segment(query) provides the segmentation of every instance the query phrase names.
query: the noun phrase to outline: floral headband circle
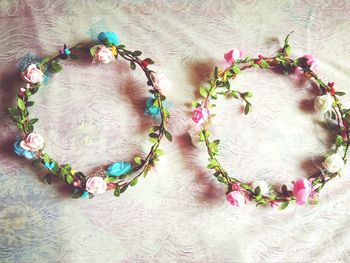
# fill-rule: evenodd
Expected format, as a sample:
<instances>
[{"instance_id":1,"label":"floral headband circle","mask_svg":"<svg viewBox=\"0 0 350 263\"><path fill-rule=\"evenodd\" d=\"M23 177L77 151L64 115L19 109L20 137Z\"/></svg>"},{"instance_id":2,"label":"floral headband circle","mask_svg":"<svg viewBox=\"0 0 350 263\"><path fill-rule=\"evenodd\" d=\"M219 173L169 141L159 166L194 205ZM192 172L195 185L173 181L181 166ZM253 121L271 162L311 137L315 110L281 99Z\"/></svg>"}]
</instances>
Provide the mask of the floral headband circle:
<instances>
[{"instance_id":1,"label":"floral headband circle","mask_svg":"<svg viewBox=\"0 0 350 263\"><path fill-rule=\"evenodd\" d=\"M334 82L325 83L315 72L318 63L312 55L305 55L296 59L291 58L291 47L288 41L290 33L285 39L283 48L277 52L276 56L266 57L260 55L256 58L243 57L242 52L236 49L229 51L224 57L229 66L221 71L215 66L214 75L208 82L209 87L200 87L200 93L204 100L193 102L194 109L192 113L192 119L197 125L189 130L193 146L205 145L209 158L209 163L208 167L219 182L226 185L226 198L233 206L242 207L249 201L254 201L257 205L276 207L284 210L292 201L301 206L308 202L317 203L318 194L327 183L339 175L347 160L347 154L349 147L349 133L350 109L345 109L337 96L344 96L345 92L335 91ZM325 157L320 170L307 178L302 178L295 181L291 190L285 184L279 189L271 186L264 181L259 180L252 183L246 183L236 178L230 176L217 159L220 140L210 138L209 121L212 117L210 110L213 106L212 101L217 99L218 95L229 95L236 99L242 99L244 103L244 113L249 114L252 110L252 105L249 100L252 96L251 92L241 92L230 87L230 80L235 79L242 71L253 67L264 69L280 67L286 75L291 74L298 74L314 81L318 86L321 94L314 99L314 107L315 111L322 114L326 120L335 122L337 127L335 143Z\"/></svg>"},{"instance_id":2,"label":"floral headband circle","mask_svg":"<svg viewBox=\"0 0 350 263\"><path fill-rule=\"evenodd\" d=\"M30 64L22 73L24 84L16 94L17 106L9 108L10 116L22 133L14 144L14 150L16 154L30 160L39 162L46 167L49 172L43 179L51 185L51 177L56 176L66 183L73 186L73 198L91 198L96 194L101 194L107 190L114 189L114 195L118 197L130 186L134 186L141 175L146 176L149 171L156 163L164 152L159 147L164 136L171 142L173 136L167 129L167 120L171 116L166 106L166 98L163 92L170 84L164 74L157 74L147 66L154 63L150 58L140 59L142 51L129 51L121 44L117 35L113 32L101 32L98 37L100 44L94 46L81 44L68 48L65 44L60 53L51 57L46 57L38 63ZM132 163L120 161L113 163L100 172L93 176L87 176L80 172L75 171L69 163L61 165L45 151L44 137L34 131L34 125L39 119L29 117L29 108L35 103L29 99L43 87L44 78L49 74L53 74L63 70L58 60L70 59L74 60L79 59L78 51L86 51L93 57L93 63L101 63L106 64L114 62L119 56L128 62L131 69L135 70L137 66L142 70L147 79L147 84L150 88L151 97L147 98L145 114L153 117L161 123L150 128L149 139L152 145L146 157L136 156Z\"/></svg>"}]
</instances>

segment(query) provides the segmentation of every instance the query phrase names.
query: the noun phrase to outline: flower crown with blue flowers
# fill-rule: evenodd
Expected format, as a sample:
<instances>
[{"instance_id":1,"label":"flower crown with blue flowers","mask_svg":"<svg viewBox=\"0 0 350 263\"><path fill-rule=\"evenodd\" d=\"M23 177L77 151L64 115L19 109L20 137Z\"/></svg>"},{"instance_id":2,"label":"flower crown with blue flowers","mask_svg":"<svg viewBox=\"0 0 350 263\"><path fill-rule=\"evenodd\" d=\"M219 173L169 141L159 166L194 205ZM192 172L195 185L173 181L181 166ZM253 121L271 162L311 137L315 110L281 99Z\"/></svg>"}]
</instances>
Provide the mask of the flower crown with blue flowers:
<instances>
[{"instance_id":1,"label":"flower crown with blue flowers","mask_svg":"<svg viewBox=\"0 0 350 263\"><path fill-rule=\"evenodd\" d=\"M52 176L56 176L66 183L73 186L73 198L91 198L96 194L100 194L110 189L114 189L114 195L118 197L122 193L127 190L129 186L136 186L138 179L141 175L146 176L151 168L154 167L160 156L164 153L159 147L164 136L170 141L172 140L172 135L167 129L167 121L170 116L169 110L166 107L166 98L163 93L164 87L164 79L147 67L154 63L151 58L140 59L142 51L129 51L120 42L116 33L112 32L101 32L98 36L99 45L95 45L79 44L70 48L65 44L59 54L41 59L38 63L33 63L22 70L21 74L24 81L24 85L19 90L16 95L17 106L9 108L11 118L16 124L23 134L18 136L14 145L14 150L16 154L30 160L34 163L39 163L48 169L49 173L43 177L48 184L51 184ZM30 97L36 93L42 87L45 80L49 74L54 74L62 70L59 60L71 59L75 60L79 59L78 53L82 51L87 51L93 58L93 62L108 64L114 61L120 56L129 63L131 69L135 70L137 66L141 68L147 79L147 84L150 88L149 92L153 95L146 100L146 109L145 114L156 118L160 123L150 128L149 139L152 144L148 154L144 157L136 156L132 162L119 161L112 164L105 168L103 172L92 176L87 176L80 172L75 171L70 164L65 164L61 165L48 154L44 149L44 140L42 136L34 131L34 124L39 120L36 118L30 118L28 108L33 106L34 102L30 101Z\"/></svg>"}]
</instances>

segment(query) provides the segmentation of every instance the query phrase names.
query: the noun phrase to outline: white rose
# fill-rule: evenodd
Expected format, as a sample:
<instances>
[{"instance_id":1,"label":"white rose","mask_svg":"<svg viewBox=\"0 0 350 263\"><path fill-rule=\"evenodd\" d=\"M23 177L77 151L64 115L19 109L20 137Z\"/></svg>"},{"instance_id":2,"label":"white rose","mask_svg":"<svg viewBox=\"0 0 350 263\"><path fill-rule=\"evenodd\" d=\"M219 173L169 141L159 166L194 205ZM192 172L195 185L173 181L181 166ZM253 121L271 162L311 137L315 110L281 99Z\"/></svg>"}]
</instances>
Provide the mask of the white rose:
<instances>
[{"instance_id":1,"label":"white rose","mask_svg":"<svg viewBox=\"0 0 350 263\"><path fill-rule=\"evenodd\" d=\"M165 92L171 89L172 85L172 84L168 78L167 78L165 74L157 74L153 73L151 74L153 81L154 87L160 91L163 92Z\"/></svg>"},{"instance_id":2,"label":"white rose","mask_svg":"<svg viewBox=\"0 0 350 263\"><path fill-rule=\"evenodd\" d=\"M43 73L40 69L37 68L36 64L31 64L22 74L22 78L27 82L33 84L39 83L43 81L44 74Z\"/></svg>"},{"instance_id":3,"label":"white rose","mask_svg":"<svg viewBox=\"0 0 350 263\"><path fill-rule=\"evenodd\" d=\"M344 161L340 155L335 153L327 157L322 164L327 171L331 173L335 173L342 169L344 166Z\"/></svg>"},{"instance_id":4,"label":"white rose","mask_svg":"<svg viewBox=\"0 0 350 263\"><path fill-rule=\"evenodd\" d=\"M263 195L267 195L269 193L270 189L269 185L264 181L260 180L259 180L252 182L252 187L255 191L255 188L260 187L260 193Z\"/></svg>"},{"instance_id":5,"label":"white rose","mask_svg":"<svg viewBox=\"0 0 350 263\"><path fill-rule=\"evenodd\" d=\"M192 144L196 147L200 147L200 146L204 145L204 142L201 142L200 139L200 135L199 135L201 131L201 130L196 127L191 128L188 132L188 133L191 139Z\"/></svg>"},{"instance_id":6,"label":"white rose","mask_svg":"<svg viewBox=\"0 0 350 263\"><path fill-rule=\"evenodd\" d=\"M328 111L332 108L333 101L333 97L329 94L327 93L326 95L318 96L315 98L314 103L314 107L315 111L320 113L324 113Z\"/></svg>"},{"instance_id":7,"label":"white rose","mask_svg":"<svg viewBox=\"0 0 350 263\"><path fill-rule=\"evenodd\" d=\"M94 59L102 63L106 64L111 62L115 60L115 56L114 56L112 51L108 48L103 45L99 45L92 48L96 49L95 50Z\"/></svg>"},{"instance_id":8,"label":"white rose","mask_svg":"<svg viewBox=\"0 0 350 263\"><path fill-rule=\"evenodd\" d=\"M36 133L31 133L25 138L26 139L21 141L20 146L25 150L31 151L34 152L44 147L44 140L42 136L40 134Z\"/></svg>"},{"instance_id":9,"label":"white rose","mask_svg":"<svg viewBox=\"0 0 350 263\"><path fill-rule=\"evenodd\" d=\"M101 194L105 192L107 188L107 185L105 181L104 181L102 177L92 177L88 179L86 183L86 191L87 191L93 194Z\"/></svg>"}]
</instances>

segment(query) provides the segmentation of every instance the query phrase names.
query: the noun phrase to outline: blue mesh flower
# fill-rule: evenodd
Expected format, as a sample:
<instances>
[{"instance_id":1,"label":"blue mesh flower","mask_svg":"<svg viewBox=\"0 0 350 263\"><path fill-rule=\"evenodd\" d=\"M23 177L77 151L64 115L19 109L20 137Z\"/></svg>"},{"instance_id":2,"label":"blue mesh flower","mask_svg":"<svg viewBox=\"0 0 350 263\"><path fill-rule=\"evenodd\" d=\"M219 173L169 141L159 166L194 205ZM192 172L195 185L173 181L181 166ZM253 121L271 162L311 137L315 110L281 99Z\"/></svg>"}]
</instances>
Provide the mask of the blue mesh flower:
<instances>
[{"instance_id":1,"label":"blue mesh flower","mask_svg":"<svg viewBox=\"0 0 350 263\"><path fill-rule=\"evenodd\" d=\"M119 161L121 162L117 162L109 166L107 171L110 176L120 176L125 174L131 171L133 167L131 163L125 162Z\"/></svg>"},{"instance_id":2,"label":"blue mesh flower","mask_svg":"<svg viewBox=\"0 0 350 263\"><path fill-rule=\"evenodd\" d=\"M120 42L119 38L117 34L113 32L100 32L98 36L98 40L103 44L107 41L112 44L114 45L118 45Z\"/></svg>"},{"instance_id":3,"label":"blue mesh flower","mask_svg":"<svg viewBox=\"0 0 350 263\"><path fill-rule=\"evenodd\" d=\"M13 146L14 151L18 156L22 156L30 160L35 158L37 156L32 152L24 149L20 146L21 140L20 136L17 136L16 141Z\"/></svg>"}]
</instances>

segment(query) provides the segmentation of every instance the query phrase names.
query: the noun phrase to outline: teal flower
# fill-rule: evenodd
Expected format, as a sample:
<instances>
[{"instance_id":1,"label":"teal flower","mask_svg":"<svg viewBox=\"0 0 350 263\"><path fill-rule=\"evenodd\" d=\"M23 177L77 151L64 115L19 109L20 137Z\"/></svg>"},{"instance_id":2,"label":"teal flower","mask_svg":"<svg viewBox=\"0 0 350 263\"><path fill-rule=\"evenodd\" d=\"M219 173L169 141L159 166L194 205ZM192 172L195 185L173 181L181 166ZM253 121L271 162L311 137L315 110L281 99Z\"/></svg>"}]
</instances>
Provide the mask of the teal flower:
<instances>
[{"instance_id":1,"label":"teal flower","mask_svg":"<svg viewBox=\"0 0 350 263\"><path fill-rule=\"evenodd\" d=\"M15 144L13 146L14 151L17 155L22 156L30 160L35 158L36 156L33 152L23 149L20 144L21 144L21 138L18 136L17 136Z\"/></svg>"},{"instance_id":2,"label":"teal flower","mask_svg":"<svg viewBox=\"0 0 350 263\"><path fill-rule=\"evenodd\" d=\"M119 38L117 34L113 32L100 32L98 36L98 40L103 44L107 44L105 43L107 42L113 45L118 45L120 42Z\"/></svg>"},{"instance_id":3,"label":"teal flower","mask_svg":"<svg viewBox=\"0 0 350 263\"><path fill-rule=\"evenodd\" d=\"M156 99L153 97L149 97L146 101L146 108L145 115L151 115L152 117L156 117L160 115L160 108L155 106L154 107L154 103Z\"/></svg>"},{"instance_id":4,"label":"teal flower","mask_svg":"<svg viewBox=\"0 0 350 263\"><path fill-rule=\"evenodd\" d=\"M46 163L45 161L45 166L47 169L52 170L54 168L55 164L54 162L50 163Z\"/></svg>"},{"instance_id":5,"label":"teal flower","mask_svg":"<svg viewBox=\"0 0 350 263\"><path fill-rule=\"evenodd\" d=\"M129 173L132 169L133 167L131 163L125 162L119 161L121 162L117 162L109 166L107 171L110 176L120 176Z\"/></svg>"},{"instance_id":6,"label":"teal flower","mask_svg":"<svg viewBox=\"0 0 350 263\"><path fill-rule=\"evenodd\" d=\"M89 199L90 197L90 196L89 192L85 191L84 191L80 198L85 199Z\"/></svg>"}]
</instances>

